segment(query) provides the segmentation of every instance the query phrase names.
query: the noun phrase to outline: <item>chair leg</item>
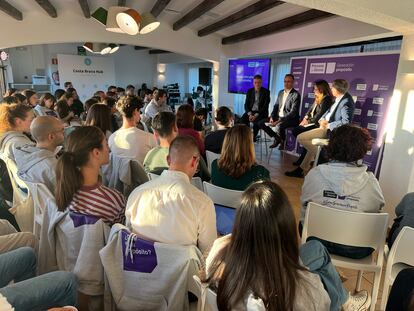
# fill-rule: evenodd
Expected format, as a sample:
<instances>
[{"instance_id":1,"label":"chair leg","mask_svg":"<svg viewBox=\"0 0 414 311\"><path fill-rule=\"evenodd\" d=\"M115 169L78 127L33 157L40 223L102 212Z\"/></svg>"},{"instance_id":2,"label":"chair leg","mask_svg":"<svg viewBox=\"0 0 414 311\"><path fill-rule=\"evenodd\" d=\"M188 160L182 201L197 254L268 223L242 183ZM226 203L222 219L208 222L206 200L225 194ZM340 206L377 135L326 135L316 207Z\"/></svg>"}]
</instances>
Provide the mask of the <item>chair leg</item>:
<instances>
[{"instance_id":1,"label":"chair leg","mask_svg":"<svg viewBox=\"0 0 414 311\"><path fill-rule=\"evenodd\" d=\"M377 302L378 295L380 283L381 278L382 270L380 270L374 274L374 281L372 293L372 300L370 309L371 311L375 311L375 307Z\"/></svg>"},{"instance_id":2,"label":"chair leg","mask_svg":"<svg viewBox=\"0 0 414 311\"><path fill-rule=\"evenodd\" d=\"M387 277L384 278L384 283L383 288L381 302L380 310L385 310L388 297L389 291L389 285L390 285L389 281Z\"/></svg>"},{"instance_id":3,"label":"chair leg","mask_svg":"<svg viewBox=\"0 0 414 311\"><path fill-rule=\"evenodd\" d=\"M356 285L356 289L355 289L357 292L361 290L361 285L362 281L363 271L361 270L359 271L358 272L358 276Z\"/></svg>"},{"instance_id":4,"label":"chair leg","mask_svg":"<svg viewBox=\"0 0 414 311\"><path fill-rule=\"evenodd\" d=\"M321 146L317 146L317 151L314 161L313 168L316 167L318 162L321 150Z\"/></svg>"}]
</instances>

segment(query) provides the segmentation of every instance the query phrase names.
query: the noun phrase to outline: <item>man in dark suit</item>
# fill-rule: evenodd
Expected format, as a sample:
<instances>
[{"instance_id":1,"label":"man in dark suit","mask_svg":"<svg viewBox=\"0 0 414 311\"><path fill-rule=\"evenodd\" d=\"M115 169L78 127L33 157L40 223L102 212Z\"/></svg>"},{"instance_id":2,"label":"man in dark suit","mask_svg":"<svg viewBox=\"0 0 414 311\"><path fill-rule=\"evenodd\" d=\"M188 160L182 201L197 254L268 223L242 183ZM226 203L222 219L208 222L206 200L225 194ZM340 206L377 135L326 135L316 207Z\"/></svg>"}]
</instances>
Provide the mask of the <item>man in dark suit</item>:
<instances>
[{"instance_id":1,"label":"man in dark suit","mask_svg":"<svg viewBox=\"0 0 414 311\"><path fill-rule=\"evenodd\" d=\"M259 75L255 75L253 83L254 83L254 87L249 89L246 94L246 98L244 108L245 108L245 112L241 118L241 122L249 126L251 121L253 124L253 133L254 141L256 141L259 130L259 122L267 119L270 100L270 93L268 89L262 87L262 77Z\"/></svg>"},{"instance_id":2,"label":"man in dark suit","mask_svg":"<svg viewBox=\"0 0 414 311\"><path fill-rule=\"evenodd\" d=\"M301 97L299 93L293 88L294 78L293 74L286 74L284 80L284 89L279 92L277 99L272 112L270 122L271 126L276 126L275 131L265 124L267 120L260 120L259 127L263 129L269 136L274 137L274 143L268 147L272 148L276 147L285 140L285 130L290 127L295 127L299 125L299 110Z\"/></svg>"}]
</instances>

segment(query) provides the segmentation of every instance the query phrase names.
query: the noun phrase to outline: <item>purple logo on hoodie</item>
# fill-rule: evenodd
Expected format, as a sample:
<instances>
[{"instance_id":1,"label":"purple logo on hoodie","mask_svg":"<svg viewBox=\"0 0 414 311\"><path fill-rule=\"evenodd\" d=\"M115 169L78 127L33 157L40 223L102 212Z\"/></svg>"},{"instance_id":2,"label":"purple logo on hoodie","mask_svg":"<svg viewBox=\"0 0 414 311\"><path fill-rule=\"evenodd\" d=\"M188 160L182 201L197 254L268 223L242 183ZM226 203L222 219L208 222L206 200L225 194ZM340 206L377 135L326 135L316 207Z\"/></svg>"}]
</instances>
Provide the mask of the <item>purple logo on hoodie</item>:
<instances>
[{"instance_id":1,"label":"purple logo on hoodie","mask_svg":"<svg viewBox=\"0 0 414 311\"><path fill-rule=\"evenodd\" d=\"M121 233L122 241L123 258L124 270L145 273L150 273L154 270L157 265L157 257L154 246L154 242L145 241L136 237L130 239L131 234L123 230Z\"/></svg>"}]
</instances>

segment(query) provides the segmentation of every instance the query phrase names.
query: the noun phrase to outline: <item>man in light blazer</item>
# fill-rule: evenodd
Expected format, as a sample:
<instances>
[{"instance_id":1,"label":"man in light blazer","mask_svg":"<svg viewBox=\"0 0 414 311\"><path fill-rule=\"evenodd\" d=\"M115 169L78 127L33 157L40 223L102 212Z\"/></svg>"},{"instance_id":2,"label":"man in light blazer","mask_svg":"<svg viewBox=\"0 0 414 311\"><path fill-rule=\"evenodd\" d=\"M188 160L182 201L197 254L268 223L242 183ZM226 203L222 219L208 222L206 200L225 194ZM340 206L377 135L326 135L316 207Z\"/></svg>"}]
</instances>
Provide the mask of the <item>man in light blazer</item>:
<instances>
[{"instance_id":1,"label":"man in light blazer","mask_svg":"<svg viewBox=\"0 0 414 311\"><path fill-rule=\"evenodd\" d=\"M301 165L293 171L284 173L288 176L293 177L304 177L304 171L309 169L310 163L314 160L317 150L317 146L312 145L312 139L317 138L327 138L328 132L342 125L351 123L354 114L355 104L352 96L348 93L349 85L347 81L343 79L337 79L333 81L331 89L334 97L335 97L335 101L327 112L319 119L319 128L317 128L301 134L297 137L298 142L308 151Z\"/></svg>"},{"instance_id":2,"label":"man in light blazer","mask_svg":"<svg viewBox=\"0 0 414 311\"><path fill-rule=\"evenodd\" d=\"M256 141L259 128L259 122L267 120L270 100L270 93L268 89L262 87L262 77L259 75L255 75L253 81L254 87L249 89L246 94L246 98L244 108L245 108L245 112L241 118L241 122L249 127L251 121L253 124L253 135L254 141Z\"/></svg>"},{"instance_id":3,"label":"man in light blazer","mask_svg":"<svg viewBox=\"0 0 414 311\"><path fill-rule=\"evenodd\" d=\"M295 127L299 125L299 111L301 96L293 87L294 81L294 76L291 74L286 74L284 78L284 89L279 92L277 99L272 112L270 122L272 126L276 126L275 131L265 124L268 121L264 120L259 122L260 128L264 130L270 137L274 137L274 142L269 148L274 148L276 147L285 140L285 130L290 127Z\"/></svg>"}]
</instances>

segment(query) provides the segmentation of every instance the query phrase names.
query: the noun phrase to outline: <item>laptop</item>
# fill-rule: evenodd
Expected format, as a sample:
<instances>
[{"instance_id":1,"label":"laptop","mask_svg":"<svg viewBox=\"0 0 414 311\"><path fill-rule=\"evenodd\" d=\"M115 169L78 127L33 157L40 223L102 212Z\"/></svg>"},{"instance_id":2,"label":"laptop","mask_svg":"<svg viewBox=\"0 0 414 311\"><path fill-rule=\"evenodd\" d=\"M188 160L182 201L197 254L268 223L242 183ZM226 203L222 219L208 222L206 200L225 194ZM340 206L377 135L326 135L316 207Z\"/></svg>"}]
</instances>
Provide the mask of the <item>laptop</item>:
<instances>
[{"instance_id":1,"label":"laptop","mask_svg":"<svg viewBox=\"0 0 414 311\"><path fill-rule=\"evenodd\" d=\"M215 203L216 219L217 232L221 235L223 236L231 233L233 228L233 226L235 219L236 213L236 209L234 208Z\"/></svg>"}]
</instances>

